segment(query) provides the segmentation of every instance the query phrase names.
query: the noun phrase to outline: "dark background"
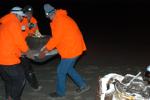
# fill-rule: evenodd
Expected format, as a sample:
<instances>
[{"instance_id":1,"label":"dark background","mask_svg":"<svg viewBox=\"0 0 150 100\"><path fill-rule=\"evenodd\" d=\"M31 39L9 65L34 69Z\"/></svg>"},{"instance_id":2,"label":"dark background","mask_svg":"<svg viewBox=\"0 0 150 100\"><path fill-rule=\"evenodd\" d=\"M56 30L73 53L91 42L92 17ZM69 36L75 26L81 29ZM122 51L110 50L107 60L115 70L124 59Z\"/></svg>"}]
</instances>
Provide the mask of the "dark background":
<instances>
[{"instance_id":1,"label":"dark background","mask_svg":"<svg viewBox=\"0 0 150 100\"><path fill-rule=\"evenodd\" d=\"M2 0L0 4L0 15L2 16L8 12L12 7L18 5L22 7L28 4L32 5L34 9L34 16L37 18L39 27L42 34L50 34L49 24L49 20L45 18L43 7L43 3L49 3L56 8L62 8L67 10L69 15L76 21L80 28L82 32L86 42L88 50L84 60L82 61L85 63L102 65L113 64L136 64L147 65L149 64L150 48L150 11L150 5L149 1L139 0L84 0Z\"/></svg>"}]
</instances>

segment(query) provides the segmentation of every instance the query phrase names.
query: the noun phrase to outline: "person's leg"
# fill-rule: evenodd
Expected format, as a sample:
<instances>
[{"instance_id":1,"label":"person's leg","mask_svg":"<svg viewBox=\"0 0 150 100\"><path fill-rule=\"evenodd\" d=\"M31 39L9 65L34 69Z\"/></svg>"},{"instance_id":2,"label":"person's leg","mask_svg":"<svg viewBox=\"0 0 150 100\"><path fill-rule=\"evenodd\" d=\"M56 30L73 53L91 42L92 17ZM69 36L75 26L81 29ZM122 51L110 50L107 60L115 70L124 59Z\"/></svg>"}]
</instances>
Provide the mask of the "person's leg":
<instances>
[{"instance_id":1,"label":"person's leg","mask_svg":"<svg viewBox=\"0 0 150 100\"><path fill-rule=\"evenodd\" d=\"M18 65L15 65L7 67L5 67L7 66L3 67L3 72L6 72L1 74L3 79L4 79L4 80L6 84L5 87L6 85L6 98L12 98L12 100L21 100L21 97L22 91L24 87L25 83L25 79L24 72L21 65L20 64L16 64Z\"/></svg>"},{"instance_id":2,"label":"person's leg","mask_svg":"<svg viewBox=\"0 0 150 100\"><path fill-rule=\"evenodd\" d=\"M60 97L65 96L66 88L66 79L67 75L68 71L67 73L69 66L71 66L72 61L76 59L61 59L61 60L57 68L57 73L56 88L56 93L51 93L50 96L53 97Z\"/></svg>"},{"instance_id":3,"label":"person's leg","mask_svg":"<svg viewBox=\"0 0 150 100\"><path fill-rule=\"evenodd\" d=\"M61 96L64 96L65 95L66 87L66 82L67 72L67 68L69 64L68 65L69 61L65 59L61 59L61 60L57 68L57 74L56 87L56 93Z\"/></svg>"},{"instance_id":4,"label":"person's leg","mask_svg":"<svg viewBox=\"0 0 150 100\"><path fill-rule=\"evenodd\" d=\"M68 67L68 71L67 71L69 75L73 80L78 87L79 87L76 91L76 95L83 93L89 90L90 88L90 86L88 86L84 79L83 79L75 69L74 66L76 62L77 58L76 59L72 61L72 64L71 62L69 69Z\"/></svg>"},{"instance_id":5,"label":"person's leg","mask_svg":"<svg viewBox=\"0 0 150 100\"><path fill-rule=\"evenodd\" d=\"M84 80L75 69L74 67L69 67L68 72L69 75L73 80L78 87L81 88L86 86L86 82ZM76 62L72 62L74 63ZM74 65L75 64L73 64L73 65Z\"/></svg>"},{"instance_id":6,"label":"person's leg","mask_svg":"<svg viewBox=\"0 0 150 100\"><path fill-rule=\"evenodd\" d=\"M38 89L39 87L39 83L37 79L31 64L30 65L31 62L28 58L24 57L21 58L21 59L24 71L25 71L25 77L28 82L33 89Z\"/></svg>"},{"instance_id":7,"label":"person's leg","mask_svg":"<svg viewBox=\"0 0 150 100\"><path fill-rule=\"evenodd\" d=\"M1 74L3 81L4 79L5 92L5 98L9 98L9 97L11 94L11 79L7 73L6 71L3 71Z\"/></svg>"},{"instance_id":8,"label":"person's leg","mask_svg":"<svg viewBox=\"0 0 150 100\"><path fill-rule=\"evenodd\" d=\"M21 65L17 65L15 69L13 70L17 70L16 71L15 75L13 72L11 76L12 76L12 78L13 82L12 80L12 85L13 89L12 87L12 92L11 95L12 93L12 98L14 98L14 100L20 100L23 90L23 89L25 85L25 79L24 70L23 70ZM16 92L17 93L14 92L15 90Z\"/></svg>"},{"instance_id":9,"label":"person's leg","mask_svg":"<svg viewBox=\"0 0 150 100\"><path fill-rule=\"evenodd\" d=\"M3 80L4 80L5 92L5 98L9 98L10 94L10 93L11 89L10 91L11 87L11 81L9 76L6 70L4 70L3 66L0 66L0 75Z\"/></svg>"},{"instance_id":10,"label":"person's leg","mask_svg":"<svg viewBox=\"0 0 150 100\"><path fill-rule=\"evenodd\" d=\"M77 84L77 85L85 87L84 86L86 85L84 81L75 70L74 67L73 69L75 63L77 59L77 57L69 59L61 59L60 64L58 66L57 71L57 75L56 90L57 94L61 96L64 96L66 91L66 80L67 74L69 74Z\"/></svg>"}]
</instances>

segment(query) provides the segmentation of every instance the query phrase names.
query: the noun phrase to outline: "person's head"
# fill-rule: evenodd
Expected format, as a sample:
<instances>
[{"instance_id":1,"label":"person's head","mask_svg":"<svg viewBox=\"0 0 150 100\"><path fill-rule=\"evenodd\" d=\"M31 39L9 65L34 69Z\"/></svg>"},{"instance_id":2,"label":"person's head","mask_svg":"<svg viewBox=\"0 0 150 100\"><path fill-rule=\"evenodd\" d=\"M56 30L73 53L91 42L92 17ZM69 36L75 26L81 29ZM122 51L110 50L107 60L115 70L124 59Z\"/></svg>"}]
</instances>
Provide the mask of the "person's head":
<instances>
[{"instance_id":1,"label":"person's head","mask_svg":"<svg viewBox=\"0 0 150 100\"><path fill-rule=\"evenodd\" d=\"M21 7L17 6L15 7L13 7L10 12L14 14L15 14L19 21L22 21L24 19L22 18L26 16L23 11Z\"/></svg>"},{"instance_id":2,"label":"person's head","mask_svg":"<svg viewBox=\"0 0 150 100\"><path fill-rule=\"evenodd\" d=\"M52 20L55 14L56 9L52 6L49 4L44 4L44 8L45 14L48 19L49 17L51 21Z\"/></svg>"},{"instance_id":3,"label":"person's head","mask_svg":"<svg viewBox=\"0 0 150 100\"><path fill-rule=\"evenodd\" d=\"M25 14L26 14L28 19L30 20L33 14L33 10L32 6L28 5L24 7L23 10Z\"/></svg>"}]
</instances>

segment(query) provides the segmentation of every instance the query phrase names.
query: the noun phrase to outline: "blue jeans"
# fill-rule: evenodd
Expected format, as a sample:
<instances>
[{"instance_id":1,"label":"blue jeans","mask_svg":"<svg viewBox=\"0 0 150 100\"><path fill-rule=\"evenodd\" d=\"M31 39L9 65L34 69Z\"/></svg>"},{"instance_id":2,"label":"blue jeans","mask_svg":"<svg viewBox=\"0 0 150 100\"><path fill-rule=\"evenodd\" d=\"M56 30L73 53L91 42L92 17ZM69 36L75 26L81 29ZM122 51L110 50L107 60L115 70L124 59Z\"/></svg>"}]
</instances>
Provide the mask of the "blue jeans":
<instances>
[{"instance_id":1,"label":"blue jeans","mask_svg":"<svg viewBox=\"0 0 150 100\"><path fill-rule=\"evenodd\" d=\"M57 74L56 89L56 93L61 96L64 96L66 91L66 78L68 74L72 79L74 83L75 82L76 85L80 88L84 87L86 84L84 80L82 78L77 72L74 67L75 64L78 57L74 57L76 58L65 59L61 59L61 60L58 66L57 70Z\"/></svg>"},{"instance_id":2,"label":"blue jeans","mask_svg":"<svg viewBox=\"0 0 150 100\"><path fill-rule=\"evenodd\" d=\"M17 64L15 65L7 65L9 66L5 65L0 65L0 74L2 78L4 81L5 85L6 99L11 98L13 100L21 100L21 96L25 83L25 79L24 70L22 68L21 64Z\"/></svg>"}]
</instances>

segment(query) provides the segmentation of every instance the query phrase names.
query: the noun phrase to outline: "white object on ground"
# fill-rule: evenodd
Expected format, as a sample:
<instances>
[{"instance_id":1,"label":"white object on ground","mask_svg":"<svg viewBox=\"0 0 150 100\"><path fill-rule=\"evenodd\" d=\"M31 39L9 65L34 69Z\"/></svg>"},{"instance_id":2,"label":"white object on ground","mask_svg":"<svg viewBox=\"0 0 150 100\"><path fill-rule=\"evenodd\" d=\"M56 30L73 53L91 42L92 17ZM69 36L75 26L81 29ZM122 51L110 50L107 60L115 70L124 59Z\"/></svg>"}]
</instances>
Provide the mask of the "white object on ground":
<instances>
[{"instance_id":1,"label":"white object on ground","mask_svg":"<svg viewBox=\"0 0 150 100\"><path fill-rule=\"evenodd\" d=\"M147 72L148 70L150 73L150 64L147 68Z\"/></svg>"},{"instance_id":2,"label":"white object on ground","mask_svg":"<svg viewBox=\"0 0 150 100\"><path fill-rule=\"evenodd\" d=\"M99 99L102 100L106 100L106 98L109 99L106 97L110 97L112 96L111 100L128 100L126 99L131 100L131 99L134 100L150 100L150 99L145 96L150 96L149 94L146 94L149 93L150 86L144 85L145 84L142 82L144 82L142 77L140 76L141 72L140 72L136 75L127 74L124 76L118 74L112 73L111 73L104 76L105 77L100 78L99 83L99 90L98 88L99 95ZM133 86L133 88L134 90L134 85L135 83L142 88L144 89L140 91L142 92L146 92L145 94L139 93L139 91L138 90L133 92L132 90L132 92L126 91L126 92L123 90L122 91L119 89L123 88L121 89L125 89L127 90L128 88L124 88L122 86L126 86L124 87L131 85L129 86ZM121 82L127 79L126 78L128 78L127 80L129 81L127 84L124 84ZM120 85L121 87L122 88L118 88L119 86L119 84L121 84L123 85ZM145 86L143 88L142 85L143 85ZM117 86L118 81L119 83ZM130 81L128 80L130 79ZM136 79L138 80L135 80ZM141 83L143 84L140 84ZM132 89L131 87L130 88Z\"/></svg>"},{"instance_id":3,"label":"white object on ground","mask_svg":"<svg viewBox=\"0 0 150 100\"><path fill-rule=\"evenodd\" d=\"M101 100L105 100L105 95L111 93L115 91L114 84L112 83L109 84L110 79L114 79L111 81L114 81L116 79L120 81L122 81L124 77L121 75L115 73L111 73L106 75L102 78L101 78L99 83L101 83L101 87L100 85L101 89ZM110 88L108 90L107 86L108 84Z\"/></svg>"}]
</instances>

